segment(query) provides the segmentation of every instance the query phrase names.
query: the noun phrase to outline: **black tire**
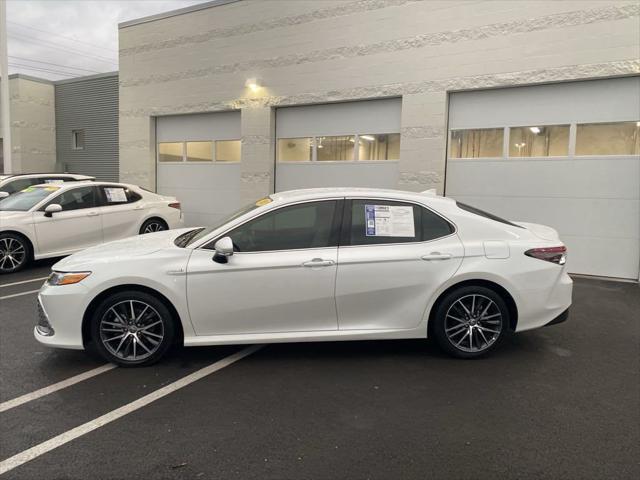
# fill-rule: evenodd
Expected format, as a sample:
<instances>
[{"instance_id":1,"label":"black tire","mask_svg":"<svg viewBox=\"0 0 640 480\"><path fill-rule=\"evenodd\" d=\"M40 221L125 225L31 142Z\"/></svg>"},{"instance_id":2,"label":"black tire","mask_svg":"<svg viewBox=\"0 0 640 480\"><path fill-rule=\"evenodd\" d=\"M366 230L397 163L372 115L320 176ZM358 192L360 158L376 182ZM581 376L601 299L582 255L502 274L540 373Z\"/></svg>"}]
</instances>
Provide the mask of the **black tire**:
<instances>
[{"instance_id":1,"label":"black tire","mask_svg":"<svg viewBox=\"0 0 640 480\"><path fill-rule=\"evenodd\" d=\"M30 261L32 257L32 252L30 243L21 235L8 232L6 233L0 233L0 274L4 274L13 273L23 269Z\"/></svg>"},{"instance_id":2,"label":"black tire","mask_svg":"<svg viewBox=\"0 0 640 480\"><path fill-rule=\"evenodd\" d=\"M139 234L154 233L160 231L168 230L168 226L165 221L159 218L150 218L143 223L139 231Z\"/></svg>"},{"instance_id":3,"label":"black tire","mask_svg":"<svg viewBox=\"0 0 640 480\"><path fill-rule=\"evenodd\" d=\"M510 318L509 310L503 298L492 289L481 286L466 286L451 291L439 302L433 318L434 323L432 331L440 348L451 355L459 358L470 359L484 356L495 350L509 332Z\"/></svg>"},{"instance_id":4,"label":"black tire","mask_svg":"<svg viewBox=\"0 0 640 480\"><path fill-rule=\"evenodd\" d=\"M125 291L113 294L102 301L93 313L91 320L91 328L92 348L102 357L108 361L124 367L146 366L157 362L165 355L174 342L176 329L173 316L165 304L155 296L148 293L136 291ZM135 318L131 313L132 308Z\"/></svg>"}]
</instances>

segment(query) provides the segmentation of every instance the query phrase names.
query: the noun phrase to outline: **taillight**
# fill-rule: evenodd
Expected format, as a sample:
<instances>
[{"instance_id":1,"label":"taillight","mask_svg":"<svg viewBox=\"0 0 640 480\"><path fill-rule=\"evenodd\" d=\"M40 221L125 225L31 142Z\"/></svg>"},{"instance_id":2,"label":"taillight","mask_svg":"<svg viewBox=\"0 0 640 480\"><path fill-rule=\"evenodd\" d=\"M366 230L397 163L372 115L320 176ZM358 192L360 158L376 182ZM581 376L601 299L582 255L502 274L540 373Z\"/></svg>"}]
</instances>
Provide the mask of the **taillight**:
<instances>
[{"instance_id":1,"label":"taillight","mask_svg":"<svg viewBox=\"0 0 640 480\"><path fill-rule=\"evenodd\" d=\"M179 210L181 209L181 205L180 202L174 202L167 205L170 207L175 208Z\"/></svg>"},{"instance_id":2,"label":"taillight","mask_svg":"<svg viewBox=\"0 0 640 480\"><path fill-rule=\"evenodd\" d=\"M564 265L566 261L566 252L567 250L565 246L559 246L555 247L535 248L526 251L525 255L535 258L555 263L559 265Z\"/></svg>"}]
</instances>

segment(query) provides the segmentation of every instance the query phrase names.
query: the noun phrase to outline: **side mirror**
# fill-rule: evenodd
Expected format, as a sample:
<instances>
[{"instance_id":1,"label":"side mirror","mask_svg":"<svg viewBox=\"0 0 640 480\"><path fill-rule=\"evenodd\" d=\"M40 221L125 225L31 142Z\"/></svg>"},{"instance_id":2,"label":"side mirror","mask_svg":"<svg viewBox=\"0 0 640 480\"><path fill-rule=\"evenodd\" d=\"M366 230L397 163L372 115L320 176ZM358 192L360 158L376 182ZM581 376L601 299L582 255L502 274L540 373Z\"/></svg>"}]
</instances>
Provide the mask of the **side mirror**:
<instances>
[{"instance_id":1,"label":"side mirror","mask_svg":"<svg viewBox=\"0 0 640 480\"><path fill-rule=\"evenodd\" d=\"M44 212L45 217L52 217L54 213L57 213L62 211L62 206L58 204L49 204L45 209L45 214Z\"/></svg>"},{"instance_id":2,"label":"side mirror","mask_svg":"<svg viewBox=\"0 0 640 480\"><path fill-rule=\"evenodd\" d=\"M8 192L4 191L0 191L0 200L6 198L10 196L10 194Z\"/></svg>"},{"instance_id":3,"label":"side mirror","mask_svg":"<svg viewBox=\"0 0 640 480\"><path fill-rule=\"evenodd\" d=\"M219 263L228 263L228 257L233 256L233 243L231 238L227 236L220 239L216 242L214 246L215 250L215 254L213 260Z\"/></svg>"}]
</instances>

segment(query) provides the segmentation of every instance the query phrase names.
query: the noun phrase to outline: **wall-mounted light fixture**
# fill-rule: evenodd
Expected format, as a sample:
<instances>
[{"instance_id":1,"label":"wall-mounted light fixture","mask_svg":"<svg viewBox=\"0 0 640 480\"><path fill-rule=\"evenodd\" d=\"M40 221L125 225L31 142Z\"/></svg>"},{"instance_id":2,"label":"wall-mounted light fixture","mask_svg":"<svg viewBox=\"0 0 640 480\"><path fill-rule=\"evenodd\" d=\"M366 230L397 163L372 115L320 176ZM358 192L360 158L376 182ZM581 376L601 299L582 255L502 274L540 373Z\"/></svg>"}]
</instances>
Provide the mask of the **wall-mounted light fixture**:
<instances>
[{"instance_id":1,"label":"wall-mounted light fixture","mask_svg":"<svg viewBox=\"0 0 640 480\"><path fill-rule=\"evenodd\" d=\"M251 77L253 78L248 78L245 83L245 87L249 88L252 92L256 92L263 86L261 80L255 77Z\"/></svg>"},{"instance_id":2,"label":"wall-mounted light fixture","mask_svg":"<svg viewBox=\"0 0 640 480\"><path fill-rule=\"evenodd\" d=\"M541 131L540 127L534 126L529 128L531 132L535 134L539 134Z\"/></svg>"}]
</instances>

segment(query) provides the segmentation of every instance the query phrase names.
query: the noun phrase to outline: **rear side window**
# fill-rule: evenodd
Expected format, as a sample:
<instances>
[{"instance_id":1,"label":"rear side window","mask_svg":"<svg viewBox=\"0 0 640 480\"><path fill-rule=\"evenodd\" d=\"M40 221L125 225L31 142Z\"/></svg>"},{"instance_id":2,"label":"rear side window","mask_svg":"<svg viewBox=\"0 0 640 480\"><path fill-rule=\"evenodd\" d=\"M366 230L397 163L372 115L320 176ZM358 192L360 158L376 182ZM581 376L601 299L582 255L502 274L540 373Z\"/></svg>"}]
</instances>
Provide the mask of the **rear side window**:
<instances>
[{"instance_id":1,"label":"rear side window","mask_svg":"<svg viewBox=\"0 0 640 480\"><path fill-rule=\"evenodd\" d=\"M409 203L372 199L360 200L362 199L352 200L345 219L345 230L343 238L343 245L362 245L417 242L432 240L451 234L454 230L452 225L444 219L431 211L418 205Z\"/></svg>"},{"instance_id":2,"label":"rear side window","mask_svg":"<svg viewBox=\"0 0 640 480\"><path fill-rule=\"evenodd\" d=\"M312 202L281 208L275 211L265 214L238 227L227 235L233 240L235 251L244 252L255 252L302 249L328 247L337 245L337 237L336 218L338 211L338 201L328 201Z\"/></svg>"},{"instance_id":3,"label":"rear side window","mask_svg":"<svg viewBox=\"0 0 640 480\"><path fill-rule=\"evenodd\" d=\"M142 198L139 194L131 190L131 189L120 186L110 186L108 185L99 187L101 195L101 202L103 206L108 206L131 203L138 201Z\"/></svg>"},{"instance_id":4,"label":"rear side window","mask_svg":"<svg viewBox=\"0 0 640 480\"><path fill-rule=\"evenodd\" d=\"M519 228L524 228L507 220L472 206L458 202L455 203L461 209L488 219Z\"/></svg>"}]
</instances>

